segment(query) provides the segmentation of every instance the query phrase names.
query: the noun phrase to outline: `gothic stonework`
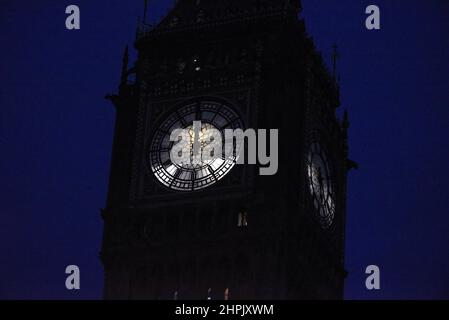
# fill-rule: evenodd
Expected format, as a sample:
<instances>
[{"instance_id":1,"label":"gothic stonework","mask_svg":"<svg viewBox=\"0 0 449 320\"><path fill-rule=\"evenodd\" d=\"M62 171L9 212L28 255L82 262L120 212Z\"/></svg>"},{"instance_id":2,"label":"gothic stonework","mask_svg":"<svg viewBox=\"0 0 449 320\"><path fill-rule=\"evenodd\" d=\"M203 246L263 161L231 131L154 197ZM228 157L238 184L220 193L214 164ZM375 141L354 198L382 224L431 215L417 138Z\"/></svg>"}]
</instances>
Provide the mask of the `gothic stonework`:
<instances>
[{"instance_id":1,"label":"gothic stonework","mask_svg":"<svg viewBox=\"0 0 449 320\"><path fill-rule=\"evenodd\" d=\"M301 8L299 0L244 0L234 1L200 0L181 0L156 27L140 26L135 46L139 54L135 66L129 69L126 51L119 93L109 97L115 104L117 111L108 200L103 212L104 232L101 256L105 271L104 298L109 299L242 299L342 299L344 283L344 247L347 170L352 162L347 160L347 115L342 123L336 118L336 110L339 106L339 90L334 77L329 74L298 16ZM209 101L225 104L236 114L245 128L264 129L279 129L279 172L273 176L260 176L254 165L237 165L225 176L211 186L194 192L178 192L160 182L149 166L151 144L162 123L190 103L204 104ZM199 118L207 123L207 111L202 111Z\"/></svg>"}]
</instances>

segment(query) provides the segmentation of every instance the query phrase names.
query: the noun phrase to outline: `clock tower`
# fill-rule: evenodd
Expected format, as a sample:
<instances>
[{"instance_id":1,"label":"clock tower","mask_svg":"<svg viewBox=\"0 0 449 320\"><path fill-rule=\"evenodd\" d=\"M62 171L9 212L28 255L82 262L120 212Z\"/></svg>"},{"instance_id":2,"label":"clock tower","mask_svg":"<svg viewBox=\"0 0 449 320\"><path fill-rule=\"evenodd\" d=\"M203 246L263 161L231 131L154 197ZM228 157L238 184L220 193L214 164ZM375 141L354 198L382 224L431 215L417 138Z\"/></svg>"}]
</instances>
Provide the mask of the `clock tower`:
<instances>
[{"instance_id":1,"label":"clock tower","mask_svg":"<svg viewBox=\"0 0 449 320\"><path fill-rule=\"evenodd\" d=\"M128 51L124 55L122 77L118 94L108 96L116 108L116 122L107 205L102 212L104 231L101 257L104 267L104 298L109 299L338 299L343 298L346 183L347 172L354 164L348 160L347 131L349 124L347 114L340 120L335 116L339 103L339 92L335 77L329 74L311 39L306 33L303 20L298 18L301 7L299 0L179 0L171 11L154 27L143 24L139 27L135 44L139 57L133 66L128 66ZM222 132L226 129L278 129L278 172L271 176L259 175L259 166L237 163L236 156L184 165L171 162L170 153L176 143L169 138L174 129L185 129L192 133L194 121L199 121L200 148L211 129Z\"/></svg>"}]
</instances>

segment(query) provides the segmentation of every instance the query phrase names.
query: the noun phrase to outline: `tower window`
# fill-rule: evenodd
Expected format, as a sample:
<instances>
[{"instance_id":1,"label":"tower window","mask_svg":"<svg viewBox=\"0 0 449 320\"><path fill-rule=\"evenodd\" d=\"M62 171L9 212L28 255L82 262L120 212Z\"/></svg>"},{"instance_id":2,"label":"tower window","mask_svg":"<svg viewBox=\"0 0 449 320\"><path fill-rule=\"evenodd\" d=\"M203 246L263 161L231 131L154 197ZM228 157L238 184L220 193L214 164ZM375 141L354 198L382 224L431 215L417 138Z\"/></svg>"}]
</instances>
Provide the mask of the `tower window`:
<instances>
[{"instance_id":1,"label":"tower window","mask_svg":"<svg viewBox=\"0 0 449 320\"><path fill-rule=\"evenodd\" d=\"M212 300L212 290L213 289L209 288L207 294L207 300Z\"/></svg>"},{"instance_id":2,"label":"tower window","mask_svg":"<svg viewBox=\"0 0 449 320\"><path fill-rule=\"evenodd\" d=\"M204 11L202 10L200 10L197 15L196 22L199 23L204 22L205 18L204 20Z\"/></svg>"},{"instance_id":3,"label":"tower window","mask_svg":"<svg viewBox=\"0 0 449 320\"><path fill-rule=\"evenodd\" d=\"M243 212L239 212L238 217L238 222L237 226L240 228L243 228L248 226L248 215L246 211L241 211Z\"/></svg>"},{"instance_id":4,"label":"tower window","mask_svg":"<svg viewBox=\"0 0 449 320\"><path fill-rule=\"evenodd\" d=\"M229 54L225 54L224 59L224 64L226 65L230 63L230 55Z\"/></svg>"},{"instance_id":5,"label":"tower window","mask_svg":"<svg viewBox=\"0 0 449 320\"><path fill-rule=\"evenodd\" d=\"M186 62L185 62L181 60L179 60L177 64L178 73L182 74L184 71L186 67Z\"/></svg>"},{"instance_id":6,"label":"tower window","mask_svg":"<svg viewBox=\"0 0 449 320\"><path fill-rule=\"evenodd\" d=\"M229 288L226 288L224 292L224 299L225 301L229 300Z\"/></svg>"},{"instance_id":7,"label":"tower window","mask_svg":"<svg viewBox=\"0 0 449 320\"><path fill-rule=\"evenodd\" d=\"M248 57L248 51L244 49L244 50L241 51L241 53L240 58L241 62L246 62Z\"/></svg>"}]
</instances>

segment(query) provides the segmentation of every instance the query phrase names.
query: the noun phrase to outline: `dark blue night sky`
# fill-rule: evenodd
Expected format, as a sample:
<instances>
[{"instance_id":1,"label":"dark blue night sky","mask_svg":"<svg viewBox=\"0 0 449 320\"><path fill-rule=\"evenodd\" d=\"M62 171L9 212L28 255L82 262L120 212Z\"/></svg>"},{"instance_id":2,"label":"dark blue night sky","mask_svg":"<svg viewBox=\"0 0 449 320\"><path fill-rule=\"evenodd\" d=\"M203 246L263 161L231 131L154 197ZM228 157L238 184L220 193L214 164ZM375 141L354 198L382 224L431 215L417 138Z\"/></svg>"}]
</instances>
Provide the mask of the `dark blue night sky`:
<instances>
[{"instance_id":1,"label":"dark blue night sky","mask_svg":"<svg viewBox=\"0 0 449 320\"><path fill-rule=\"evenodd\" d=\"M133 43L137 17L143 13L143 1L107 0L56 0L26 1L2 0L0 10L0 190L0 299L101 299L102 269L98 256L102 232L100 210L105 204L114 122L114 107L102 97L115 91L120 77L121 56L125 45ZM346 267L349 273L346 289L346 299L426 299L449 298L449 21L449 2L445 0L414 1L398 0L359 1L355 0L303 0L303 13L309 33L327 61L334 42L339 44L342 105L349 110L351 122L350 136L351 158L359 162L360 168L349 175ZM382 290L375 292L366 291L364 284L365 267L371 264L380 265ZM364 26L365 7L376 3L381 9L382 27L381 31L367 31ZM81 31L65 30L65 7L75 3L81 8ZM81 268L81 291L65 290L65 266L75 264ZM155 22L165 13L173 0L152 0L151 17Z\"/></svg>"}]
</instances>

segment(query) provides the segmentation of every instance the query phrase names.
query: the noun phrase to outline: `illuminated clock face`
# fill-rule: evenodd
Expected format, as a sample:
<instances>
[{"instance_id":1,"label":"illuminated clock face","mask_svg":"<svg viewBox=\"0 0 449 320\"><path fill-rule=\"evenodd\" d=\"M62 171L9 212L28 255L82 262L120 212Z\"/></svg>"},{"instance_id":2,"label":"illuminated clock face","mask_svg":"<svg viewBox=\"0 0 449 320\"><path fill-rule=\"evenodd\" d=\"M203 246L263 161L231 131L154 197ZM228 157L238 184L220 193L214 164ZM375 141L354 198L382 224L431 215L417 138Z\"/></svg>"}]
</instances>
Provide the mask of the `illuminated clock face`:
<instances>
[{"instance_id":1,"label":"illuminated clock face","mask_svg":"<svg viewBox=\"0 0 449 320\"><path fill-rule=\"evenodd\" d=\"M229 129L243 129L243 125L239 116L227 105L211 101L203 101L185 105L168 115L154 134L150 144L149 157L149 164L152 172L160 183L171 189L179 191L196 191L213 185L229 173L236 163L237 153L235 149L228 156L209 154L208 158L202 156L212 148L210 147L220 139L213 139L218 132L224 145L225 139L224 130ZM187 134L184 138L188 143L181 150L191 161L180 163L173 160L172 154L173 148L180 148L176 145L181 141L171 141L172 133L178 129L184 129Z\"/></svg>"},{"instance_id":2,"label":"illuminated clock face","mask_svg":"<svg viewBox=\"0 0 449 320\"><path fill-rule=\"evenodd\" d=\"M310 147L307 158L307 174L310 194L312 197L314 206L319 216L321 226L325 229L329 228L332 224L335 216L335 196L332 178L332 175L327 155L322 148L319 143L313 143Z\"/></svg>"}]
</instances>

